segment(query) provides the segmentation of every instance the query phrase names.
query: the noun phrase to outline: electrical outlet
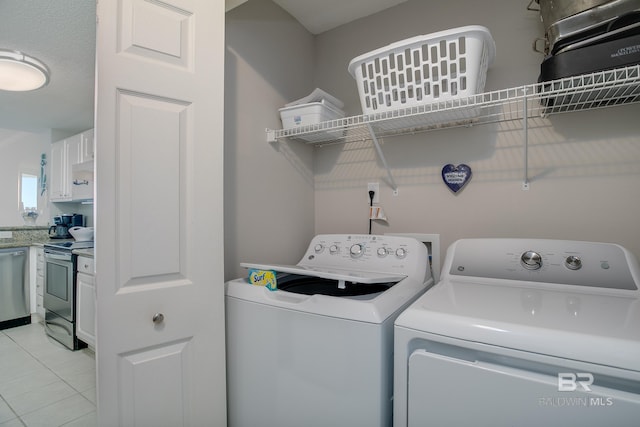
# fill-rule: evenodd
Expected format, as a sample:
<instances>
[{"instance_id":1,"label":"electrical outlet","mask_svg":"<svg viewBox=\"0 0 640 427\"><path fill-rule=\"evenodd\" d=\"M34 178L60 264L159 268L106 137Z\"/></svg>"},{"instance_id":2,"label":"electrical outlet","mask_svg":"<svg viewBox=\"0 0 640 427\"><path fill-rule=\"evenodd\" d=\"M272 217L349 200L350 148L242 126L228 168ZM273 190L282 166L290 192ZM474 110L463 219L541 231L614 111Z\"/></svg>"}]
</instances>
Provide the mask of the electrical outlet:
<instances>
[{"instance_id":1,"label":"electrical outlet","mask_svg":"<svg viewBox=\"0 0 640 427\"><path fill-rule=\"evenodd\" d=\"M370 191L374 191L374 194L373 203L379 203L380 199L380 192L379 183L375 182L377 183L368 183L367 195L367 203L370 203L369 193L368 192Z\"/></svg>"}]
</instances>

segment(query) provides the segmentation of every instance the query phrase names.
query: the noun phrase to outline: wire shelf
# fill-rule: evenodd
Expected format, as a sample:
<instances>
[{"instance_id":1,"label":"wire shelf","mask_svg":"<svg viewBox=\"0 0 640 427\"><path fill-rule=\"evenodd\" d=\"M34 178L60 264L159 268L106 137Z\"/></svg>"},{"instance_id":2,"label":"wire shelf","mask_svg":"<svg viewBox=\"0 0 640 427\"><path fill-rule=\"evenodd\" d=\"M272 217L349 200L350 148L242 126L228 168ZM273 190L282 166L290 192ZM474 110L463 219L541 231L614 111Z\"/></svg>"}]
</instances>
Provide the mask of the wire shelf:
<instances>
[{"instance_id":1,"label":"wire shelf","mask_svg":"<svg viewBox=\"0 0 640 427\"><path fill-rule=\"evenodd\" d=\"M628 67L582 75L479 94L468 97L372 114L348 117L295 128L275 130L267 129L267 141L273 142L283 138L291 138L318 145L352 142L442 129L540 117L561 113L602 108L615 105L640 103L640 64Z\"/></svg>"}]
</instances>

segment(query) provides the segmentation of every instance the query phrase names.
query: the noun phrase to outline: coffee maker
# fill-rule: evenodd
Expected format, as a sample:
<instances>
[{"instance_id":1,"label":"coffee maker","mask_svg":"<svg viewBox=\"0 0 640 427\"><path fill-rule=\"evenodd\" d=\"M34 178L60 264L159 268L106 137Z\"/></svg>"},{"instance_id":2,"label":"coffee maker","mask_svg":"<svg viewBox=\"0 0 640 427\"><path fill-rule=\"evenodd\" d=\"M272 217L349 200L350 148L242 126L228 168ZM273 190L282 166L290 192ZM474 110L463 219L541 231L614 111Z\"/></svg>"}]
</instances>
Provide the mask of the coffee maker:
<instances>
[{"instance_id":1,"label":"coffee maker","mask_svg":"<svg viewBox=\"0 0 640 427\"><path fill-rule=\"evenodd\" d=\"M77 227L75 226L83 227L85 226L84 217L82 214L77 214L73 213L71 219L71 227Z\"/></svg>"},{"instance_id":2,"label":"coffee maker","mask_svg":"<svg viewBox=\"0 0 640 427\"><path fill-rule=\"evenodd\" d=\"M84 226L84 219L83 215L79 214L61 214L61 215L53 217L53 224L49 229L49 237L53 239L69 239L73 237L69 234L69 229L76 226Z\"/></svg>"},{"instance_id":3,"label":"coffee maker","mask_svg":"<svg viewBox=\"0 0 640 427\"><path fill-rule=\"evenodd\" d=\"M53 217L53 225L49 229L49 237L55 239L63 239L72 238L68 231L71 226L72 215L60 215Z\"/></svg>"}]
</instances>

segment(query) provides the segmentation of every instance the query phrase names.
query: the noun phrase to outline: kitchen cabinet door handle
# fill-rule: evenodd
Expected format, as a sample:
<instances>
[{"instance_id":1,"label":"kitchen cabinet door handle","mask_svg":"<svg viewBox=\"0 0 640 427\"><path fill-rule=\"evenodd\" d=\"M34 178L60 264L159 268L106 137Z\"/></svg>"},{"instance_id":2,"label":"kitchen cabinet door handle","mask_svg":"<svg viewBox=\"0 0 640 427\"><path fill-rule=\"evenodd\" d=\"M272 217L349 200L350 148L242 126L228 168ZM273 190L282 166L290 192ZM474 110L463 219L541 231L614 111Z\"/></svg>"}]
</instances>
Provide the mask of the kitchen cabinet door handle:
<instances>
[{"instance_id":1,"label":"kitchen cabinet door handle","mask_svg":"<svg viewBox=\"0 0 640 427\"><path fill-rule=\"evenodd\" d=\"M157 313L153 316L152 320L154 324L160 324L162 323L164 319L164 315L161 313Z\"/></svg>"}]
</instances>

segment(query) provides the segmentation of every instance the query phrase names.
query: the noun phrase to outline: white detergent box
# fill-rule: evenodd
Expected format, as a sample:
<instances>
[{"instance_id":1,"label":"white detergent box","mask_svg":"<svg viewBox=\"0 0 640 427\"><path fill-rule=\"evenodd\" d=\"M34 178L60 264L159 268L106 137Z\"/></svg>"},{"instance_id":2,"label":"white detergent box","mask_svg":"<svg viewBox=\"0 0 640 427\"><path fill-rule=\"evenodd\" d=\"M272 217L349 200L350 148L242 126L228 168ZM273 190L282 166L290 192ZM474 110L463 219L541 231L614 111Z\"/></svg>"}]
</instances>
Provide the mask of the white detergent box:
<instances>
[{"instance_id":1,"label":"white detergent box","mask_svg":"<svg viewBox=\"0 0 640 427\"><path fill-rule=\"evenodd\" d=\"M339 119L345 116L344 112L329 102L323 101L318 102L313 102L286 107L279 109L284 129L317 124L326 121Z\"/></svg>"}]
</instances>

